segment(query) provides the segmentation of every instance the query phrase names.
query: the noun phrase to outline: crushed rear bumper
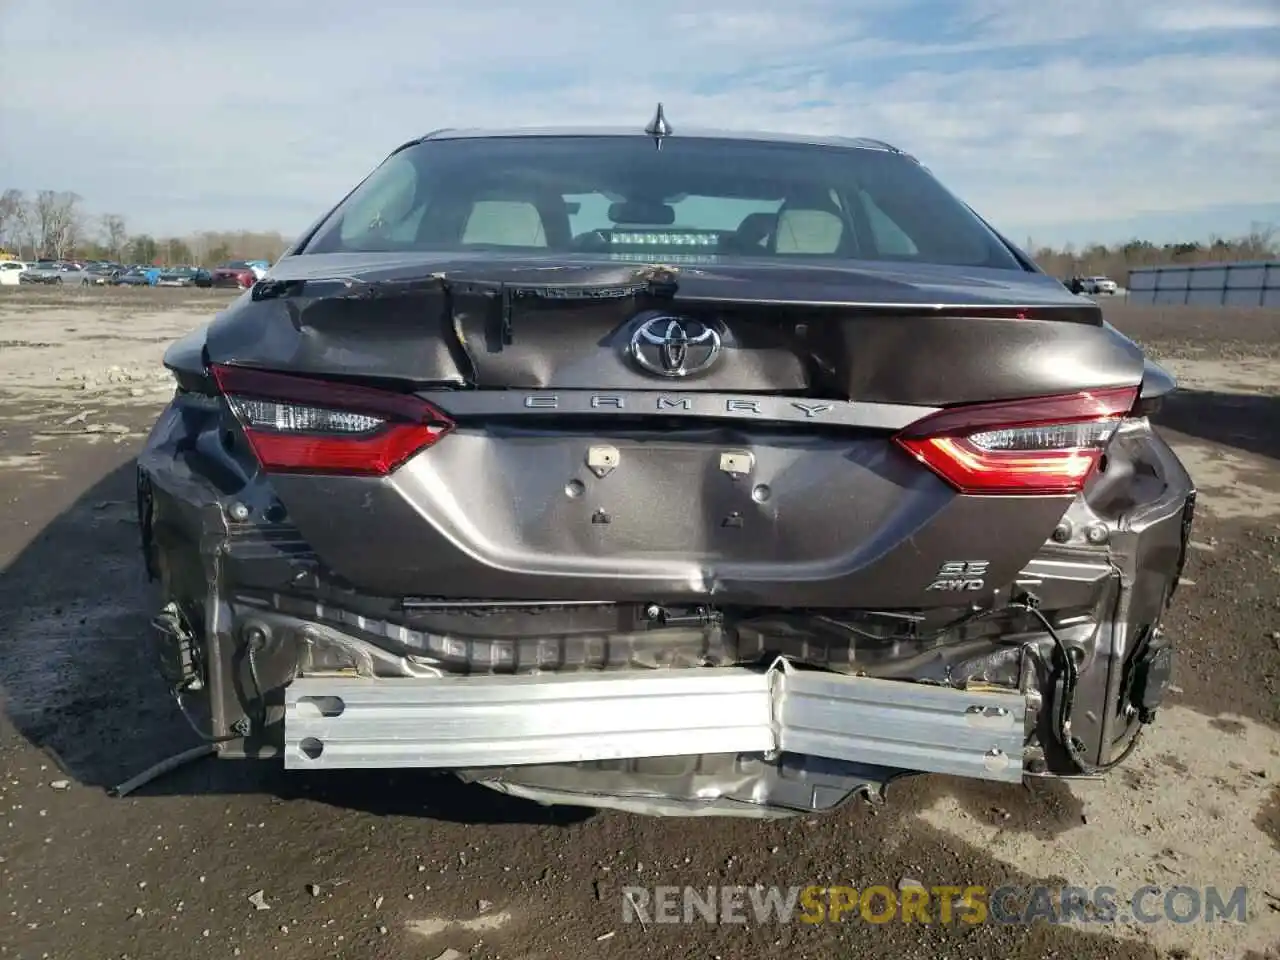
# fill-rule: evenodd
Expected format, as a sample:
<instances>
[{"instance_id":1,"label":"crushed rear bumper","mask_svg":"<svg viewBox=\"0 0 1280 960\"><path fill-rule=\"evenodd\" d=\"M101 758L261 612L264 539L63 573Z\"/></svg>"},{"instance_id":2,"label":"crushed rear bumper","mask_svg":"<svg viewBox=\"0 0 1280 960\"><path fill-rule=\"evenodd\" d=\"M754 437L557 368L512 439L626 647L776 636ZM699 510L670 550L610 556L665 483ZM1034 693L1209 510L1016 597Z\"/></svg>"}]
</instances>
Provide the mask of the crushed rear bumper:
<instances>
[{"instance_id":1,"label":"crushed rear bumper","mask_svg":"<svg viewBox=\"0 0 1280 960\"><path fill-rule=\"evenodd\" d=\"M797 609L767 594L765 608L727 602L709 618L680 615L655 627L631 594L620 603L528 601L508 615L500 602L481 619L464 598L458 610L437 611L416 596L371 594L336 575L253 466L229 459L219 437L219 400L183 391L158 423L139 460L138 516L147 573L161 583L163 609L156 626L162 668L171 687L200 709L223 758L284 758L289 769L432 768L530 799L669 814L787 815L831 809L859 792L873 796L899 774L930 772L1011 783L1029 775L1070 775L1122 761L1168 687L1171 644L1157 629L1184 560L1195 495L1189 476L1145 420L1127 422L1112 441L1110 467L1059 519L1051 537L1007 583L962 615L949 603L956 620L914 629L933 608ZM385 552L387 539L368 531L346 541L350 548ZM1079 666L1073 696L1065 699L1061 646ZM1063 749L1060 706L1068 702L1074 758ZM1032 597L1056 629L1052 636L1024 611Z\"/></svg>"},{"instance_id":2,"label":"crushed rear bumper","mask_svg":"<svg viewBox=\"0 0 1280 960\"><path fill-rule=\"evenodd\" d=\"M760 755L767 759L791 754L895 771L908 770L1007 782L1021 781L1027 718L1026 697L1014 691L965 690L799 669L780 659L770 669L725 668L592 674L374 679L345 676L307 676L294 681L285 691L285 766L290 769L379 768L405 767L473 770L729 754Z\"/></svg>"}]
</instances>

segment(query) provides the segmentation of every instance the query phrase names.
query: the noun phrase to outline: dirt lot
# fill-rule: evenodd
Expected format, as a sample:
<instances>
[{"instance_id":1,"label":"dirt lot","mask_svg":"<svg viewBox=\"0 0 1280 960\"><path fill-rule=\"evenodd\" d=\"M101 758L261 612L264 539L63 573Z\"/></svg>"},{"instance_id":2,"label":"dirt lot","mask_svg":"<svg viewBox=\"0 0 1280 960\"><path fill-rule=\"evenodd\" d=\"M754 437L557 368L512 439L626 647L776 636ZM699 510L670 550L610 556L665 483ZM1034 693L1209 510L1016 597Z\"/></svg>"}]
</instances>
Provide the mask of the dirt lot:
<instances>
[{"instance_id":1,"label":"dirt lot","mask_svg":"<svg viewBox=\"0 0 1280 960\"><path fill-rule=\"evenodd\" d=\"M887 808L853 806L826 818L773 822L650 819L537 807L425 774L286 775L270 766L199 761L122 800L105 789L194 742L153 678L144 644L153 601L138 562L131 459L171 387L158 362L165 345L219 308L226 296L200 291L93 291L83 294L0 290L0 958L437 957L449 947L476 957L753 957L783 949L790 957L1280 957L1280 312L1108 306L1109 318L1172 367L1187 388L1160 418L1203 491L1193 553L1168 628L1180 643L1176 696L1127 768L1104 780L989 787L924 776L894 787ZM1248 923L983 926L898 924L649 925L623 924L620 888L626 885L900 885L905 879L929 886L1022 883L1110 884L1127 895L1143 885L1248 888ZM268 910L249 903L260 890Z\"/></svg>"}]
</instances>

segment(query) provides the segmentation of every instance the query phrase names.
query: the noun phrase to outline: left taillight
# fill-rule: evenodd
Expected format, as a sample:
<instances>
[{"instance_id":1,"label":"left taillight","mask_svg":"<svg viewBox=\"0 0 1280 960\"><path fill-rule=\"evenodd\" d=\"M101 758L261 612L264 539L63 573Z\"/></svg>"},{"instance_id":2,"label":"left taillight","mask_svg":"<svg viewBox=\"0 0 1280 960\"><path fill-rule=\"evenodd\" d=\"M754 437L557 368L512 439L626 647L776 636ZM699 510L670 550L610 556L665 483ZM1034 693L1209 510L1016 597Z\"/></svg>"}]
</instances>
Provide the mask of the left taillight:
<instances>
[{"instance_id":1,"label":"left taillight","mask_svg":"<svg viewBox=\"0 0 1280 960\"><path fill-rule=\"evenodd\" d=\"M1109 440L1136 400L1137 388L1122 388L1002 403L969 405L945 409L909 426L894 438L897 444L963 494L1077 494L1095 470Z\"/></svg>"},{"instance_id":2,"label":"left taillight","mask_svg":"<svg viewBox=\"0 0 1280 960\"><path fill-rule=\"evenodd\" d=\"M386 476L414 455L438 442L454 424L432 405L413 395L226 365L212 365L212 373L262 467L269 472Z\"/></svg>"}]
</instances>

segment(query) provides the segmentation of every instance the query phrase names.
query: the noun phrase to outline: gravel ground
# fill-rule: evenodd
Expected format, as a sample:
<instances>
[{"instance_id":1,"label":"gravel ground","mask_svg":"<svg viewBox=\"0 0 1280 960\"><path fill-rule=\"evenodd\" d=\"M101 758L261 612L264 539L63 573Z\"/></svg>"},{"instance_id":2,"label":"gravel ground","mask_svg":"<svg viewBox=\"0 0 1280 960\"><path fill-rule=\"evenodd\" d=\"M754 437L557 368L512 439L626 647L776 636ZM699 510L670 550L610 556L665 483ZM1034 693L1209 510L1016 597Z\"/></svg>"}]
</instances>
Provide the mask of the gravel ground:
<instances>
[{"instance_id":1,"label":"gravel ground","mask_svg":"<svg viewBox=\"0 0 1280 960\"><path fill-rule=\"evenodd\" d=\"M782 949L791 957L1280 957L1280 429L1280 312L1107 306L1109 319L1177 372L1185 388L1160 419L1203 491L1193 553L1168 628L1180 643L1175 697L1127 767L1103 781L1039 782L1023 788L919 776L895 786L885 807L852 806L828 817L774 822L656 819L530 805L424 773L286 775L267 764L196 762L121 800L105 789L193 742L153 678L146 653L147 621L156 604L138 563L131 459L170 388L157 362L166 344L216 310L226 295L201 291L113 290L72 293L0 288L0 753L0 958L438 957L449 949L485 958L754 957ZM1108 884L1127 894L1144 885L1248 887L1248 922L1130 925L800 924L624 924L620 891L625 885L898 885L1045 883Z\"/></svg>"}]
</instances>

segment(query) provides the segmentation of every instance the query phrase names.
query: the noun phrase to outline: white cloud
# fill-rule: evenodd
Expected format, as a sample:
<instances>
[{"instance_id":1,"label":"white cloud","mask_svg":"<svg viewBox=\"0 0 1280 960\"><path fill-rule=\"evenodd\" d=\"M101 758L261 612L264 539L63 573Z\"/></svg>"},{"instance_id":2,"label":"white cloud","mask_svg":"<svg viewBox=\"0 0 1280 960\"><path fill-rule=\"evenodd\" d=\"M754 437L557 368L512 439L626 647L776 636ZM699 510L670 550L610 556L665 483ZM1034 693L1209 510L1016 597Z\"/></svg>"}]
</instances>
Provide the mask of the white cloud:
<instances>
[{"instance_id":1,"label":"white cloud","mask_svg":"<svg viewBox=\"0 0 1280 960\"><path fill-rule=\"evenodd\" d=\"M1252 6L1216 6L1196 4L1192 5L1167 7L1153 6L1149 15L1158 28L1170 31L1197 32L1216 30L1277 29L1280 25L1280 7Z\"/></svg>"},{"instance_id":2,"label":"white cloud","mask_svg":"<svg viewBox=\"0 0 1280 960\"><path fill-rule=\"evenodd\" d=\"M138 225L161 231L241 226L301 229L400 142L436 127L557 123L643 124L660 98L676 128L703 125L870 135L893 141L916 154L963 198L1016 235L1029 228L1233 205L1280 203L1280 68L1277 7L1255 3L1125 0L973 0L905 5L887 0L801 0L788 6L762 0L654 0L639 7L608 6L586 0L548 0L541 6L507 0L441 0L419 6L375 0L229 0L180 17L159 0L126 0L110 5L65 0L55 18L35 0L10 0L0 11L0 186L76 188L96 210L123 210Z\"/></svg>"}]
</instances>

